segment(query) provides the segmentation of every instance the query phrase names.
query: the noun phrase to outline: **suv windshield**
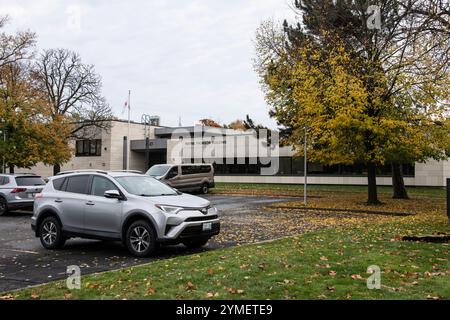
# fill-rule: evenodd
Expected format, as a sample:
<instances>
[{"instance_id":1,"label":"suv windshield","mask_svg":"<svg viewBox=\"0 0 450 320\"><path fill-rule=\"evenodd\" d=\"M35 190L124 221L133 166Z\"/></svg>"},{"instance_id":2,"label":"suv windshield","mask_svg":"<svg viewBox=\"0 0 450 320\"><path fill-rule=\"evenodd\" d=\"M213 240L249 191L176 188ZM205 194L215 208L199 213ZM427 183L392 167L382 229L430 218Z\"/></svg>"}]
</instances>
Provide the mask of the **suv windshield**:
<instances>
[{"instance_id":1,"label":"suv windshield","mask_svg":"<svg viewBox=\"0 0 450 320\"><path fill-rule=\"evenodd\" d=\"M18 187L19 186L41 186L45 185L45 181L40 177L30 177L26 176L28 177L16 177L15 179Z\"/></svg>"},{"instance_id":2,"label":"suv windshield","mask_svg":"<svg viewBox=\"0 0 450 320\"><path fill-rule=\"evenodd\" d=\"M177 195L176 191L168 186L158 181L151 177L141 176L126 176L115 178L124 189L129 193L140 196L144 196L149 197L154 196L173 195Z\"/></svg>"},{"instance_id":3,"label":"suv windshield","mask_svg":"<svg viewBox=\"0 0 450 320\"><path fill-rule=\"evenodd\" d=\"M149 175L155 177L162 176L166 174L167 172L172 166L166 165L156 165L152 167L147 171L147 175Z\"/></svg>"}]
</instances>

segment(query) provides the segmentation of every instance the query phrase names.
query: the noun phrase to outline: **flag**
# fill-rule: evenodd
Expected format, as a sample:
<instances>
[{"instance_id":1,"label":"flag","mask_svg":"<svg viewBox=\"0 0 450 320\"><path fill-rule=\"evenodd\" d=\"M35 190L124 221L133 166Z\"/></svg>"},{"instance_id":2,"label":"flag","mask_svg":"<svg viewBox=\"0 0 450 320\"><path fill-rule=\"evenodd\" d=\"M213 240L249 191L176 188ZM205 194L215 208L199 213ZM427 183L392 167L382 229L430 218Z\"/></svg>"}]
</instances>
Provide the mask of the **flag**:
<instances>
[{"instance_id":1,"label":"flag","mask_svg":"<svg viewBox=\"0 0 450 320\"><path fill-rule=\"evenodd\" d=\"M124 104L123 111L122 109L122 114L124 114L125 110L129 109L129 105L127 100Z\"/></svg>"}]
</instances>

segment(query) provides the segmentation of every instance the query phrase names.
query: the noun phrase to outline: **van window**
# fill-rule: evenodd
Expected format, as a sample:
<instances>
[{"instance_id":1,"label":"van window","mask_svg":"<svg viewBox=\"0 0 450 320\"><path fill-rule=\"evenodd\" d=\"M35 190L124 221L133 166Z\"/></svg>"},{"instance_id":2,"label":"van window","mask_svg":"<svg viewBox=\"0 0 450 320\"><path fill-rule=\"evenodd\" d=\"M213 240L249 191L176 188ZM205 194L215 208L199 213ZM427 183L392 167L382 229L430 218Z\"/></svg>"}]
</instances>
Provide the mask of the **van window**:
<instances>
[{"instance_id":1,"label":"van window","mask_svg":"<svg viewBox=\"0 0 450 320\"><path fill-rule=\"evenodd\" d=\"M146 174L154 177L161 176L165 175L167 172L172 166L168 165L154 165L148 170Z\"/></svg>"},{"instance_id":2,"label":"van window","mask_svg":"<svg viewBox=\"0 0 450 320\"><path fill-rule=\"evenodd\" d=\"M206 173L210 173L211 171L211 166L206 165L202 166L191 166L185 165L187 166L182 166L182 174L185 175L199 174Z\"/></svg>"},{"instance_id":3,"label":"van window","mask_svg":"<svg viewBox=\"0 0 450 320\"><path fill-rule=\"evenodd\" d=\"M89 176L85 175L87 176L75 176L67 178L68 179L67 183L66 192L81 194L87 194L87 189L89 178Z\"/></svg>"},{"instance_id":4,"label":"van window","mask_svg":"<svg viewBox=\"0 0 450 320\"><path fill-rule=\"evenodd\" d=\"M165 177L167 179L172 179L178 176L179 172L178 167L176 166L174 167L172 167L169 171Z\"/></svg>"}]
</instances>

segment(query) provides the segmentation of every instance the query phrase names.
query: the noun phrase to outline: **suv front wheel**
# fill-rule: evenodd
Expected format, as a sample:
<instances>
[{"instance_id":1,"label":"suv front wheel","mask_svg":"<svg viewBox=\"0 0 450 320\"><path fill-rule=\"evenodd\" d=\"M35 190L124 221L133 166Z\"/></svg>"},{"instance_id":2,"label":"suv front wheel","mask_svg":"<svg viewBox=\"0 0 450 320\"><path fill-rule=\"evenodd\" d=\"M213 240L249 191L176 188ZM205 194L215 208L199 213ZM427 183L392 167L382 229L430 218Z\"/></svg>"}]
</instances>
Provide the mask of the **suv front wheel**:
<instances>
[{"instance_id":1,"label":"suv front wheel","mask_svg":"<svg viewBox=\"0 0 450 320\"><path fill-rule=\"evenodd\" d=\"M150 255L155 251L157 247L156 242L156 235L151 225L147 221L141 220L143 221L137 221L131 224L127 230L126 235L125 243L128 249L134 256L139 257L146 257Z\"/></svg>"},{"instance_id":2,"label":"suv front wheel","mask_svg":"<svg viewBox=\"0 0 450 320\"><path fill-rule=\"evenodd\" d=\"M52 250L62 248L64 245L66 240L63 235L61 226L58 220L54 217L49 216L45 218L40 225L39 233L40 237L41 244L47 249Z\"/></svg>"}]
</instances>

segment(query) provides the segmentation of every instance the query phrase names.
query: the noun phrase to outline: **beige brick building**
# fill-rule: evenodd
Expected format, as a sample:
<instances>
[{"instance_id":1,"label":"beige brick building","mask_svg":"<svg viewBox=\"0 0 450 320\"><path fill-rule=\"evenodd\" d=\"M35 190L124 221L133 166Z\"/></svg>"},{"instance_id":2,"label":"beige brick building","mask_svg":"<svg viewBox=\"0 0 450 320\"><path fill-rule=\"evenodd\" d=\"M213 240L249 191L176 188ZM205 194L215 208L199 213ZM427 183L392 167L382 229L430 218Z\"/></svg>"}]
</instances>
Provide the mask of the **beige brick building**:
<instances>
[{"instance_id":1,"label":"beige brick building","mask_svg":"<svg viewBox=\"0 0 450 320\"><path fill-rule=\"evenodd\" d=\"M62 170L92 169L105 170L123 170L127 168L127 152L131 152L129 169L144 171L153 164L199 161L193 158L173 157L171 151L182 143L185 150L187 146L199 144L204 145L212 144L205 139L194 138L196 132L204 132L209 127L194 127L172 128L157 126L148 126L138 123L130 123L130 149L127 148L128 122L117 120L111 122L111 128L107 130L98 130L89 136L90 139L73 141L72 145L74 154L71 160L62 166ZM303 159L294 157L295 153L290 147L279 148L277 156L279 168L276 175L261 175L262 164L255 164L258 153L240 142L235 145L238 155L240 149L244 149L240 156L235 156L234 163L227 163L223 156L207 160L215 164L216 182L271 183L302 184L304 180ZM367 180L363 166L326 166L312 163L308 165L309 184L366 185ZM409 186L426 186L443 187L450 176L450 161L430 161L404 167L405 184ZM388 166L380 169L377 180L379 185L391 185L391 178ZM38 165L29 171L39 174L45 177L51 176L54 168L42 165ZM180 141L178 137L173 136L174 131L180 129L192 137L191 142ZM221 136L244 136L243 132L215 129ZM146 151L146 139L148 139L148 147ZM16 171L24 172L28 171L20 169ZM149 156L146 162L146 152Z\"/></svg>"}]
</instances>

